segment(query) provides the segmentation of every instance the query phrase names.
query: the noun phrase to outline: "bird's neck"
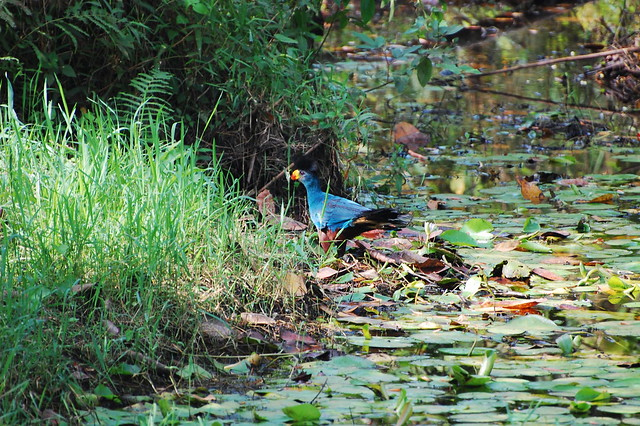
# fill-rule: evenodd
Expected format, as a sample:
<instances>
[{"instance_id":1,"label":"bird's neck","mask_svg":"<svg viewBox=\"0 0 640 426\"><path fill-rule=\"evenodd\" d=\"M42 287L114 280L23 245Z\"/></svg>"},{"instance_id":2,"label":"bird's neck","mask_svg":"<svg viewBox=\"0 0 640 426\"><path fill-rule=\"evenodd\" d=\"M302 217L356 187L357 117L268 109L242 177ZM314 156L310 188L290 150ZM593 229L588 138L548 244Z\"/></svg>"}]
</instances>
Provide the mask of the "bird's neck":
<instances>
[{"instance_id":1,"label":"bird's neck","mask_svg":"<svg viewBox=\"0 0 640 426\"><path fill-rule=\"evenodd\" d=\"M315 178L308 179L304 184L307 191L307 196L311 201L311 199L316 200L324 200L326 197L326 192L322 190L320 183L318 179L314 177Z\"/></svg>"}]
</instances>

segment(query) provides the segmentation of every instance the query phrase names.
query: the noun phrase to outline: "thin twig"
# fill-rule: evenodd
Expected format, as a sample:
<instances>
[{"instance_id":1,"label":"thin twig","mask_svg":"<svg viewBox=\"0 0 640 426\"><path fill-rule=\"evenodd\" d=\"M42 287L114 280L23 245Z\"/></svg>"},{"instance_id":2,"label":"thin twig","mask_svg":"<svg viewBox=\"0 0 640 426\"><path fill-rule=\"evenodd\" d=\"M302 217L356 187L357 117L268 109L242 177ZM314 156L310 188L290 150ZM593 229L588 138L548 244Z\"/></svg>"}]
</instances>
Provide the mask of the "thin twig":
<instances>
[{"instance_id":1,"label":"thin twig","mask_svg":"<svg viewBox=\"0 0 640 426\"><path fill-rule=\"evenodd\" d=\"M314 397L314 398L308 403L313 404L325 387L328 381L328 377L322 385L318 392Z\"/></svg>"},{"instance_id":2,"label":"thin twig","mask_svg":"<svg viewBox=\"0 0 640 426\"><path fill-rule=\"evenodd\" d=\"M466 74L465 77L472 78L482 77L492 75L503 73L507 73L518 70L535 67L550 65L565 62L585 60L597 58L610 55L619 54L631 53L636 51L640 51L640 47L630 47L626 48L616 49L605 51L582 55L564 57L540 61L533 63L524 64L506 68L484 72L477 74Z\"/></svg>"},{"instance_id":3,"label":"thin twig","mask_svg":"<svg viewBox=\"0 0 640 426\"><path fill-rule=\"evenodd\" d=\"M136 351L129 350L124 353L131 358L144 363L148 364L156 370L163 373L168 374L171 372L171 367L168 366L156 360L155 360L148 356Z\"/></svg>"},{"instance_id":4,"label":"thin twig","mask_svg":"<svg viewBox=\"0 0 640 426\"><path fill-rule=\"evenodd\" d=\"M283 176L289 167L290 167L294 164L290 163L287 168L287 169L283 170L279 173L266 184L256 192L259 194L270 186ZM323 141L319 141L305 152L304 155L308 155L316 149L322 144L325 142Z\"/></svg>"}]
</instances>

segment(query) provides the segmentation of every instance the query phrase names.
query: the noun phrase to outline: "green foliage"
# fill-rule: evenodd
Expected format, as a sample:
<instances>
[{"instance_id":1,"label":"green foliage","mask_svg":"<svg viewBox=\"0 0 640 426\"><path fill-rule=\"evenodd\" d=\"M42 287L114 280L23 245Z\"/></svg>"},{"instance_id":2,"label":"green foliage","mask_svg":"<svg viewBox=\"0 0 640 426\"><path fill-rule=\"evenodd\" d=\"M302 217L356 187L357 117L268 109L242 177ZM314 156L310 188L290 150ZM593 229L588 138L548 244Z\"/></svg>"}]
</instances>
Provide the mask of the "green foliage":
<instances>
[{"instance_id":1,"label":"green foliage","mask_svg":"<svg viewBox=\"0 0 640 426\"><path fill-rule=\"evenodd\" d=\"M123 393L117 378L149 373L149 366L131 353L161 360L169 353L173 362L187 362L176 358L173 347L188 356L201 337L197 330L203 311L226 317L238 309L270 312L276 303L290 310L297 309L280 284L285 273L304 260L282 242L279 230L246 220L249 201L241 195L237 181L229 177L215 160L207 168L198 164L198 144L187 145L182 125L165 120L161 101L152 94L162 92L161 76L144 76L135 83L138 89L153 87L136 107L132 96L123 96L127 101L124 118L105 103L96 103L83 115L63 104L58 107L45 98L42 124L20 122L10 105L2 105L0 112L0 200L2 219L0 226L0 292L4 295L0 311L0 333L3 337L0 394L12 396L1 400L2 423L19 423L49 407L64 415L73 413L74 407L94 405L97 397L114 400ZM135 120L127 114L136 110Z\"/></svg>"},{"instance_id":2,"label":"green foliage","mask_svg":"<svg viewBox=\"0 0 640 426\"><path fill-rule=\"evenodd\" d=\"M311 422L319 420L321 416L320 410L315 406L308 403L299 404L299 405L283 407L282 410L287 417L291 418L295 422Z\"/></svg>"},{"instance_id":3,"label":"green foliage","mask_svg":"<svg viewBox=\"0 0 640 426\"><path fill-rule=\"evenodd\" d=\"M15 107L19 115L26 118L41 113L37 91L58 81L69 104L89 109L94 106L86 100L96 95L105 100L117 98L118 108L139 104L139 99L146 99L145 113L172 112L184 122L191 138L203 137L201 148L211 148L215 139L218 152L225 154L222 161L240 180L244 187L259 187L288 164L289 152L305 149L322 137L330 147L333 141L351 137L350 126L343 127L341 120L357 111L355 100L342 84L327 80L318 72L311 69L314 42L323 29L319 13L320 2L228 0L214 3L203 0L163 0L151 6L145 1L111 2L106 0L76 1L64 4L48 1L41 4L29 1L2 3L0 18L13 25L0 25L0 47L7 56L0 63L0 70L8 72L16 91ZM339 118L320 122L309 117L330 110ZM61 100L60 90L49 89L48 97L55 102Z\"/></svg>"}]
</instances>

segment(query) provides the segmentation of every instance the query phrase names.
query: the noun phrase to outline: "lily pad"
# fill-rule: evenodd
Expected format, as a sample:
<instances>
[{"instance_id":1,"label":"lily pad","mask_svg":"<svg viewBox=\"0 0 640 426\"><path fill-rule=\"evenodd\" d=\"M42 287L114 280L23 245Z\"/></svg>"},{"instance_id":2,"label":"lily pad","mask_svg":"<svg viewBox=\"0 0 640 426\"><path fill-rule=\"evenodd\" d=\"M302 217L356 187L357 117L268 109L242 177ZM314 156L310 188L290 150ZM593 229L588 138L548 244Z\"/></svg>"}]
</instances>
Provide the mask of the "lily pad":
<instances>
[{"instance_id":1,"label":"lily pad","mask_svg":"<svg viewBox=\"0 0 640 426\"><path fill-rule=\"evenodd\" d=\"M525 316L516 318L506 323L492 325L487 329L492 333L508 335L526 334L539 335L543 335L558 331L560 330L560 327L553 321L539 315L527 315Z\"/></svg>"}]
</instances>

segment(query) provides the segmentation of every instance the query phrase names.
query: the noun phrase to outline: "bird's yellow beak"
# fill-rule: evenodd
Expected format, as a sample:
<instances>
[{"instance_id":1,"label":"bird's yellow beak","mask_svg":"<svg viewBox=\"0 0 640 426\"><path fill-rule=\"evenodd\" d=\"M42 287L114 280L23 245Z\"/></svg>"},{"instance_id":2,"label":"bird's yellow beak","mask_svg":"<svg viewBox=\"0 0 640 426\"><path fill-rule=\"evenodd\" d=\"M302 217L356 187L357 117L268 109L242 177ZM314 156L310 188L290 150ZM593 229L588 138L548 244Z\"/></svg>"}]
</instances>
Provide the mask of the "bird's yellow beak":
<instances>
[{"instance_id":1,"label":"bird's yellow beak","mask_svg":"<svg viewBox=\"0 0 640 426\"><path fill-rule=\"evenodd\" d=\"M293 181L301 179L300 178L300 171L296 169L292 172L290 177Z\"/></svg>"}]
</instances>

